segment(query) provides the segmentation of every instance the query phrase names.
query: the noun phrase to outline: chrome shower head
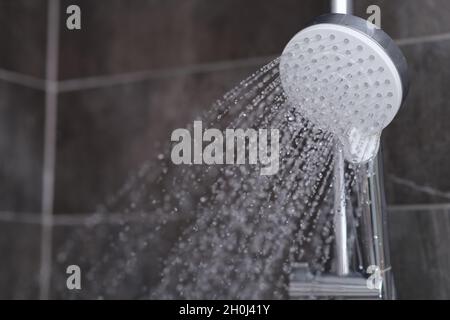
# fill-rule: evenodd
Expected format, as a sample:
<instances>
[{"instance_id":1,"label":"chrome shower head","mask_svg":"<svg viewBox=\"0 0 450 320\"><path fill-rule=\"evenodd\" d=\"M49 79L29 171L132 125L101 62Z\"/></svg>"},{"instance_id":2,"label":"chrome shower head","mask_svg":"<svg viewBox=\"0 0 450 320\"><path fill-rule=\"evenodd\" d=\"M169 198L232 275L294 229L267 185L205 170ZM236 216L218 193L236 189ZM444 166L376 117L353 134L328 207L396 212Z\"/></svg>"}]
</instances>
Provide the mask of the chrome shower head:
<instances>
[{"instance_id":1,"label":"chrome shower head","mask_svg":"<svg viewBox=\"0 0 450 320\"><path fill-rule=\"evenodd\" d=\"M301 114L321 128L334 134L342 144L345 159L354 163L363 163L373 158L378 151L381 132L393 119L398 111L407 92L408 85L406 60L400 50L389 36L374 25L360 18L351 15L337 14L327 14L317 18L313 23L295 35L284 49L280 62L280 75L283 87L289 102L297 108Z\"/></svg>"}]
</instances>

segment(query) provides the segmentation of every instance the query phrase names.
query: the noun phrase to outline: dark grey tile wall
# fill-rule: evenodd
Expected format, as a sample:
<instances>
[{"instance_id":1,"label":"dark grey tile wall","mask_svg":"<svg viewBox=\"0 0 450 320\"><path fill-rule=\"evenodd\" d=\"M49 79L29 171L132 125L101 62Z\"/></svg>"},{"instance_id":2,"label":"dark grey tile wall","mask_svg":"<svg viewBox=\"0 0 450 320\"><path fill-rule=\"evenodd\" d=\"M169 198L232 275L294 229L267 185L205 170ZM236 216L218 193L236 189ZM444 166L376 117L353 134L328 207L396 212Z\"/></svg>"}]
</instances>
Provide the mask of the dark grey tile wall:
<instances>
[{"instance_id":1,"label":"dark grey tile wall","mask_svg":"<svg viewBox=\"0 0 450 320\"><path fill-rule=\"evenodd\" d=\"M186 75L86 90L63 93L59 95L58 133L56 179L55 213L79 213L94 212L99 204L104 203L107 197L117 191L126 182L126 177L138 169L143 162L149 159L156 159L160 144L170 143L170 135L173 129L185 126L194 119L194 115L199 114L224 93L259 66L235 68L227 70Z\"/></svg>"},{"instance_id":2,"label":"dark grey tile wall","mask_svg":"<svg viewBox=\"0 0 450 320\"><path fill-rule=\"evenodd\" d=\"M130 2L115 1L75 1L82 9L82 30L76 32L61 28L60 43L60 79L65 79L127 73L148 70L156 70L188 67L195 64L270 55L279 53L287 41L294 34L311 18L326 10L328 3L324 1L309 1L302 3L295 1L285 1L275 6L271 1L231 1L216 3L202 0L174 1L147 1L137 0ZM55 213L90 212L109 194L120 186L128 174L144 159L156 157L153 141L168 141L170 132L177 126L184 126L201 110L205 110L212 102L258 67L242 68L231 66L231 70L204 72L198 74L160 79L111 87L62 93L59 97ZM70 2L61 1L61 26L65 23L64 9ZM282 19L283 12L297 12Z\"/></svg>"},{"instance_id":3,"label":"dark grey tile wall","mask_svg":"<svg viewBox=\"0 0 450 320\"><path fill-rule=\"evenodd\" d=\"M106 222L55 226L53 244L54 251L52 263L51 299L142 299L148 297L149 291L157 285L164 266L164 257L168 256L181 231L179 224L168 224L157 231L153 227L155 223L149 215L144 219L122 221L122 224ZM72 264L80 266L83 274L82 291L68 291L66 285L66 267Z\"/></svg>"},{"instance_id":4,"label":"dark grey tile wall","mask_svg":"<svg viewBox=\"0 0 450 320\"><path fill-rule=\"evenodd\" d=\"M40 219L42 188L43 132L45 112L45 92L34 87L42 88L45 75L45 63L47 16L47 0L30 1L26 0L1 0L0 5L0 154L0 249L2 256L0 267L0 299L35 299L39 297L40 247L41 232ZM31 79L36 78L33 83L38 84L30 87L28 82L22 84L16 79Z\"/></svg>"},{"instance_id":5,"label":"dark grey tile wall","mask_svg":"<svg viewBox=\"0 0 450 320\"><path fill-rule=\"evenodd\" d=\"M450 253L448 249L450 241L450 211L441 209L431 210L410 211L404 210L393 210L390 214L391 257L398 294L400 299L450 299L450 276L448 272L450 268Z\"/></svg>"},{"instance_id":6,"label":"dark grey tile wall","mask_svg":"<svg viewBox=\"0 0 450 320\"><path fill-rule=\"evenodd\" d=\"M373 5L378 5L381 10L381 26L389 35L395 39L426 36L450 32L450 21L448 18L450 14L450 3L446 0L355 0L354 5L355 15L363 17L368 17L367 10L368 6Z\"/></svg>"},{"instance_id":7,"label":"dark grey tile wall","mask_svg":"<svg viewBox=\"0 0 450 320\"><path fill-rule=\"evenodd\" d=\"M2 0L0 3L0 68L25 74L41 78L45 77L45 59L46 41L47 19L47 0L36 0L32 1L26 0Z\"/></svg>"},{"instance_id":8,"label":"dark grey tile wall","mask_svg":"<svg viewBox=\"0 0 450 320\"><path fill-rule=\"evenodd\" d=\"M44 103L45 95L42 91L0 81L0 168L0 178L2 182L0 186L0 211L39 213L41 202L42 164L43 142Z\"/></svg>"}]
</instances>

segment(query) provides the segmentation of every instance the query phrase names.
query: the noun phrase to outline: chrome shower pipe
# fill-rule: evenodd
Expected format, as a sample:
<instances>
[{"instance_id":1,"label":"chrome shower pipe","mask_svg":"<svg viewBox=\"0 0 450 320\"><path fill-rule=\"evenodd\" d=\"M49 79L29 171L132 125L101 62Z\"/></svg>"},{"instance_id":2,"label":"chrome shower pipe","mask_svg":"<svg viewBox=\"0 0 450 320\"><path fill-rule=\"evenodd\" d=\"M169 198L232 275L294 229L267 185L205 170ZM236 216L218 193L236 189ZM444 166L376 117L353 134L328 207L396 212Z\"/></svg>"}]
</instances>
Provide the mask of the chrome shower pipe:
<instances>
[{"instance_id":1,"label":"chrome shower pipe","mask_svg":"<svg viewBox=\"0 0 450 320\"><path fill-rule=\"evenodd\" d=\"M334 157L334 221L333 219L335 242L335 271L338 276L345 276L349 274L349 257L347 243L348 239L347 224L346 196L345 179L345 162L341 144L336 138L335 144Z\"/></svg>"}]
</instances>

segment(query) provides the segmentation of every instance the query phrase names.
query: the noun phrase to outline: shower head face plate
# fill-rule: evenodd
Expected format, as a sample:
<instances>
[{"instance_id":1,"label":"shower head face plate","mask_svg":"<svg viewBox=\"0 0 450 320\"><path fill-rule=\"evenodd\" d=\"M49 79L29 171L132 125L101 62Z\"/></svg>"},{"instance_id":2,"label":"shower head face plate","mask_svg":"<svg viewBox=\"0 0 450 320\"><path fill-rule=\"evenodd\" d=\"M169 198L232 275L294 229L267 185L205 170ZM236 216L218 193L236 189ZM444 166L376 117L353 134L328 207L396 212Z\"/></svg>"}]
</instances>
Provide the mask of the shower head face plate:
<instances>
[{"instance_id":1,"label":"shower head face plate","mask_svg":"<svg viewBox=\"0 0 450 320\"><path fill-rule=\"evenodd\" d=\"M322 129L333 133L341 141L346 160L356 163L366 162L375 156L378 149L381 132L394 118L402 103L404 91L401 77L397 67L389 55L380 44L367 34L348 26L331 23L321 23L310 26L296 34L286 47L280 59L280 73L282 85L290 103L297 108L299 112Z\"/></svg>"}]
</instances>

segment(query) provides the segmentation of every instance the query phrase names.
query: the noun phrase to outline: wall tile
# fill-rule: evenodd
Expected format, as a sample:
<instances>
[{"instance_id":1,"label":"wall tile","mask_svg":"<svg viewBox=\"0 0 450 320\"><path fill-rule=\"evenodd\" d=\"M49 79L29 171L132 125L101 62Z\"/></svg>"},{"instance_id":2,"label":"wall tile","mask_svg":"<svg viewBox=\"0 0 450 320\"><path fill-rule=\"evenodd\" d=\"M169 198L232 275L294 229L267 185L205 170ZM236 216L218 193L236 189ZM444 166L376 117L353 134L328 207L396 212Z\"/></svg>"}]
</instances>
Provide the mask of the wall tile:
<instances>
[{"instance_id":1,"label":"wall tile","mask_svg":"<svg viewBox=\"0 0 450 320\"><path fill-rule=\"evenodd\" d=\"M40 226L36 224L32 224L0 221L0 251L2 254L2 259L0 265L0 299L37 299L39 292L40 251Z\"/></svg>"},{"instance_id":2,"label":"wall tile","mask_svg":"<svg viewBox=\"0 0 450 320\"><path fill-rule=\"evenodd\" d=\"M450 299L450 276L448 272L450 268L450 254L448 247L450 240L449 232L450 224L450 212L437 210L433 211L390 211L390 219L391 259L399 299Z\"/></svg>"},{"instance_id":3,"label":"wall tile","mask_svg":"<svg viewBox=\"0 0 450 320\"><path fill-rule=\"evenodd\" d=\"M206 109L218 98L257 68L256 66L211 73L205 73L140 82L123 85L64 93L60 95L59 104L56 185L55 213L85 212L93 212L98 204L103 203L108 195L114 194L125 181L128 175L137 171L144 161L156 158L159 144L163 145L170 142L170 135L173 129L185 126L193 121L195 115Z\"/></svg>"},{"instance_id":4,"label":"wall tile","mask_svg":"<svg viewBox=\"0 0 450 320\"><path fill-rule=\"evenodd\" d=\"M46 33L47 29L47 0L36 0L32 1L26 0L0 1L0 41L1 45L0 56L0 68L42 78L45 78Z\"/></svg>"},{"instance_id":5,"label":"wall tile","mask_svg":"<svg viewBox=\"0 0 450 320\"><path fill-rule=\"evenodd\" d=\"M63 79L131 72L147 69L177 67L193 64L252 57L279 54L289 40L307 21L328 10L328 1L308 0L304 1L290 0L275 3L271 0L232 0L224 1L190 0L177 1L173 0L135 0L131 1L119 0L98 1L80 0L75 1L64 0L61 5L62 19L60 62L60 78ZM70 4L76 4L80 6L82 14L82 30L72 31L65 28L65 9Z\"/></svg>"},{"instance_id":6,"label":"wall tile","mask_svg":"<svg viewBox=\"0 0 450 320\"><path fill-rule=\"evenodd\" d=\"M0 211L29 212L40 212L40 207L42 168L42 161L44 114L44 106L45 92L7 83L0 81L0 152L2 156L0 162L0 175L2 182L0 186Z\"/></svg>"},{"instance_id":7,"label":"wall tile","mask_svg":"<svg viewBox=\"0 0 450 320\"><path fill-rule=\"evenodd\" d=\"M450 187L450 167L446 164L450 163L450 128L448 124L450 117L450 93L447 87L450 77L449 55L450 41L409 45L403 48L410 66L411 87L403 108L399 112L397 116L384 132L385 167L388 202L394 204L440 202L448 202Z\"/></svg>"},{"instance_id":8,"label":"wall tile","mask_svg":"<svg viewBox=\"0 0 450 320\"><path fill-rule=\"evenodd\" d=\"M366 12L368 5L378 5L381 10L381 22L383 30L387 32L392 37L396 39L401 38L423 36L432 35L438 33L443 33L450 32L450 22L448 18L450 11L450 2L446 0L358 0L353 2L355 3L355 14L365 18L369 16Z\"/></svg>"}]
</instances>

